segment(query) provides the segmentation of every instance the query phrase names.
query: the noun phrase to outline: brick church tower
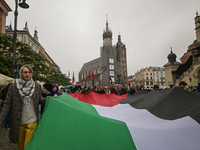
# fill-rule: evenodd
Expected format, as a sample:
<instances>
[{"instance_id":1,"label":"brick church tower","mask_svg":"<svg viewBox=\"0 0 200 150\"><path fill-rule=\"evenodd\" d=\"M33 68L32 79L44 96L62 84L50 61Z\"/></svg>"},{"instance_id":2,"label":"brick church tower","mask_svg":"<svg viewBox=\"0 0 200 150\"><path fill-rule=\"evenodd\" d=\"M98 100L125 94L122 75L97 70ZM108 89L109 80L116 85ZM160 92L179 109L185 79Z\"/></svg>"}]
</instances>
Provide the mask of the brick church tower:
<instances>
[{"instance_id":1,"label":"brick church tower","mask_svg":"<svg viewBox=\"0 0 200 150\"><path fill-rule=\"evenodd\" d=\"M115 47L112 44L112 32L109 28L108 18L107 20L106 18L106 28L103 32L103 45L100 49L100 57L93 60L84 64L79 73L79 84L82 86L87 86L91 87L91 83L89 81L91 73L93 73L94 77L94 82L95 86L99 87L102 86L110 86L110 80L111 78L113 84L126 84L127 80L127 73L126 52L126 47L121 41L121 37L119 34L117 43Z\"/></svg>"}]
</instances>

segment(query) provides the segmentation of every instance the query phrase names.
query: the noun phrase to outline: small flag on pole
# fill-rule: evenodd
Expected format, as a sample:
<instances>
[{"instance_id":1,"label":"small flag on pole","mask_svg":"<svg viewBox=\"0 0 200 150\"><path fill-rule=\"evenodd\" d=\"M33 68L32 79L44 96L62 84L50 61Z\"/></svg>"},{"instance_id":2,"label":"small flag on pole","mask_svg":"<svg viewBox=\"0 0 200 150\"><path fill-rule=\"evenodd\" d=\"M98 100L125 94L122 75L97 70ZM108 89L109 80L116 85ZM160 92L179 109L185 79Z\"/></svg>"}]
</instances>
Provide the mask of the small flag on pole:
<instances>
[{"instance_id":1,"label":"small flag on pole","mask_svg":"<svg viewBox=\"0 0 200 150\"><path fill-rule=\"evenodd\" d=\"M128 89L126 90L129 91L130 90L129 83L129 82L124 86Z\"/></svg>"},{"instance_id":2,"label":"small flag on pole","mask_svg":"<svg viewBox=\"0 0 200 150\"><path fill-rule=\"evenodd\" d=\"M75 82L74 73L73 71L73 73L72 84L73 86Z\"/></svg>"},{"instance_id":3,"label":"small flag on pole","mask_svg":"<svg viewBox=\"0 0 200 150\"><path fill-rule=\"evenodd\" d=\"M110 76L110 84L113 85L113 82Z\"/></svg>"},{"instance_id":4,"label":"small flag on pole","mask_svg":"<svg viewBox=\"0 0 200 150\"><path fill-rule=\"evenodd\" d=\"M93 73L91 73L90 81L92 81L92 87L94 87L94 82Z\"/></svg>"}]
</instances>

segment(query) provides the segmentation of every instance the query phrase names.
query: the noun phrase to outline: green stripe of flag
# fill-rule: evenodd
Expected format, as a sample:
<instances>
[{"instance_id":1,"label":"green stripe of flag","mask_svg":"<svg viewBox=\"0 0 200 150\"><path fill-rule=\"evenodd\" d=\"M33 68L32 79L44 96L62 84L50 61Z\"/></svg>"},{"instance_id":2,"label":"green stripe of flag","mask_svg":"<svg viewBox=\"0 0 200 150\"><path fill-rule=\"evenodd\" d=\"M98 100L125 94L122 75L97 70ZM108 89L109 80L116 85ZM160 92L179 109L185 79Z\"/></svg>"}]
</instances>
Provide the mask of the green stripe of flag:
<instances>
[{"instance_id":1,"label":"green stripe of flag","mask_svg":"<svg viewBox=\"0 0 200 150\"><path fill-rule=\"evenodd\" d=\"M77 100L66 94L64 94L58 97L52 97L48 98L46 104L44 112L36 130L31 140L27 146L25 150L56 150L61 150L65 149L74 150L123 150L121 149L130 150L136 150L135 146L130 133L125 123L120 121L115 120L103 117L100 116L92 105Z\"/></svg>"}]
</instances>

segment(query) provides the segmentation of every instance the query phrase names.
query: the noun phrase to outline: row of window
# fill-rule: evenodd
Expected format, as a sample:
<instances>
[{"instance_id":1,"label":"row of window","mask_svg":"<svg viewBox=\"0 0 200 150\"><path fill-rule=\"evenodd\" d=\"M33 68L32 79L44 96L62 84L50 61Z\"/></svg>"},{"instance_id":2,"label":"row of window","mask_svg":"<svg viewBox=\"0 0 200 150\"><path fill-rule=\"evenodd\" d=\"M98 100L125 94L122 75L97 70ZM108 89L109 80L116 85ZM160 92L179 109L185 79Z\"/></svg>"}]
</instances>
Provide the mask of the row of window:
<instances>
[{"instance_id":1,"label":"row of window","mask_svg":"<svg viewBox=\"0 0 200 150\"><path fill-rule=\"evenodd\" d=\"M154 72L157 74L164 74L164 71L160 71L162 72Z\"/></svg>"},{"instance_id":2,"label":"row of window","mask_svg":"<svg viewBox=\"0 0 200 150\"><path fill-rule=\"evenodd\" d=\"M146 85L153 85L153 81L148 82L150 81L146 81Z\"/></svg>"},{"instance_id":3,"label":"row of window","mask_svg":"<svg viewBox=\"0 0 200 150\"><path fill-rule=\"evenodd\" d=\"M146 85L153 85L153 81L148 82L150 81L146 81ZM161 84L158 83L157 85L161 86L165 86L165 83L163 82L159 83Z\"/></svg>"},{"instance_id":4,"label":"row of window","mask_svg":"<svg viewBox=\"0 0 200 150\"><path fill-rule=\"evenodd\" d=\"M86 71L82 73L81 78L83 79L90 75L91 75L90 72L94 72L94 76L95 74L99 74L100 73L100 69L95 69L92 71L93 70L89 71Z\"/></svg>"}]
</instances>

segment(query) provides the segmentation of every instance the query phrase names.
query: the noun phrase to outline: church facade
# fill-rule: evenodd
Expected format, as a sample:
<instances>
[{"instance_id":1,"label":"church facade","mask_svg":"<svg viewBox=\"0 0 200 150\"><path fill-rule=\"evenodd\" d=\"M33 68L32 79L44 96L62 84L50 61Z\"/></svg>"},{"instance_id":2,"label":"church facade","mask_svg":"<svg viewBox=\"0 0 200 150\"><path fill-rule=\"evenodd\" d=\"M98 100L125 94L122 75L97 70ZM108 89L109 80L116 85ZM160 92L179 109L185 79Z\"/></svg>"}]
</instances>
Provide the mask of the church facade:
<instances>
[{"instance_id":1,"label":"church facade","mask_svg":"<svg viewBox=\"0 0 200 150\"><path fill-rule=\"evenodd\" d=\"M182 63L177 62L176 59L176 54L171 51L167 58L168 58L168 63L164 65L165 69L166 83L166 87L169 88L171 83L172 85L178 86L180 81L185 81L187 84L188 88L192 88L193 86L197 86L200 81L200 17L197 11L196 16L194 19L195 21L196 39L192 44L188 46L188 49L186 53L180 58L181 62Z\"/></svg>"},{"instance_id":2,"label":"church facade","mask_svg":"<svg viewBox=\"0 0 200 150\"><path fill-rule=\"evenodd\" d=\"M92 83L90 81L91 74L93 74L94 84L94 86L98 87L105 86L109 86L111 83L116 84L125 84L127 81L127 63L126 52L126 48L125 44L122 43L120 34L118 37L118 40L115 46L112 45L112 32L109 28L108 23L108 19L106 22L106 28L103 32L103 45L100 49L100 57L86 63L84 63L79 73L79 80L78 84L82 86L92 87Z\"/></svg>"}]
</instances>

